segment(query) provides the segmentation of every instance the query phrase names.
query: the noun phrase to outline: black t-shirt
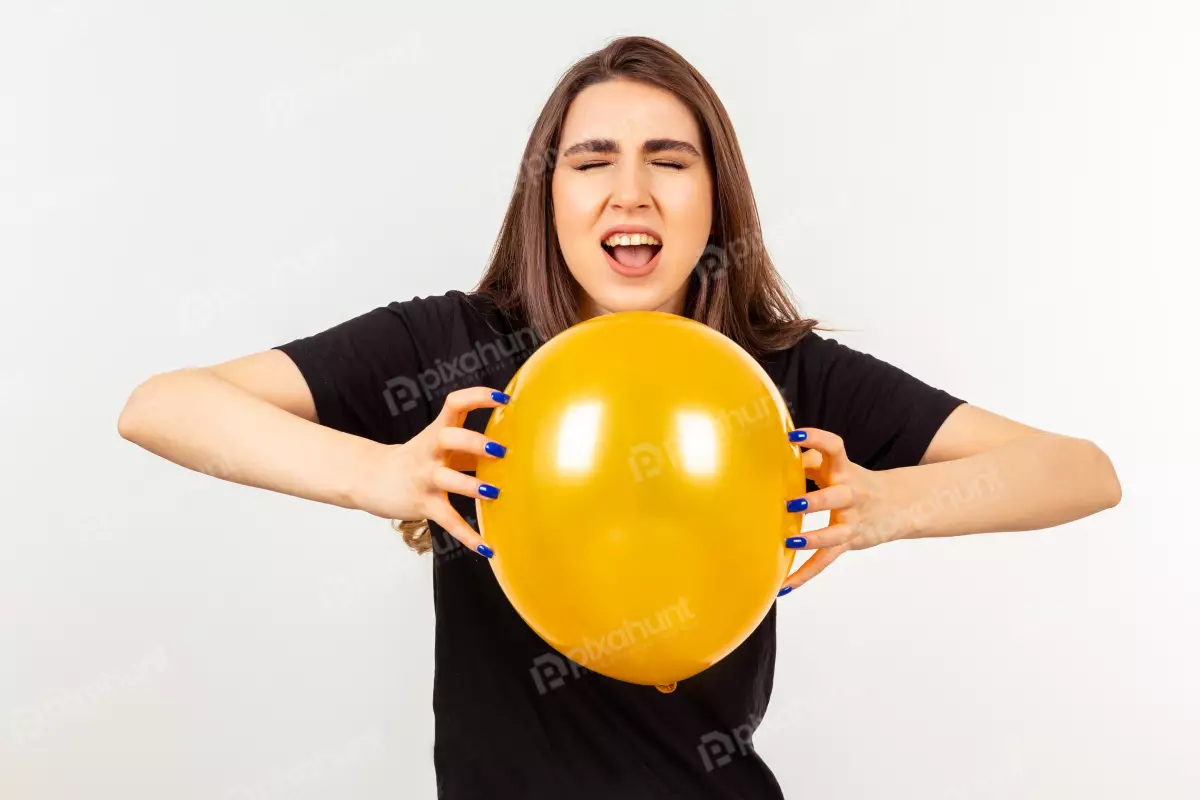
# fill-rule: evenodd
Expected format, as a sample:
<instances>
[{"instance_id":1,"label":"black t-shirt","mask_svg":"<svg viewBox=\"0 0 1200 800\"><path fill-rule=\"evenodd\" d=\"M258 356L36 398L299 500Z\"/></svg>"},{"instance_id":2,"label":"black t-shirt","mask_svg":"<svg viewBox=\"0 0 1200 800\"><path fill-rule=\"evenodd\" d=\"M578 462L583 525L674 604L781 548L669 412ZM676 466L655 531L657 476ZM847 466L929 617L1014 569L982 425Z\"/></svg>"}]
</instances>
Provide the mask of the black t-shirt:
<instances>
[{"instance_id":1,"label":"black t-shirt","mask_svg":"<svg viewBox=\"0 0 1200 800\"><path fill-rule=\"evenodd\" d=\"M470 551L432 522L435 611L434 754L439 799L474 800L481 798L542 799L740 798L758 800L783 797L778 782L753 747L753 734L767 710L773 684L776 638L775 606L741 646L711 668L680 683L674 693L618 681L583 668L552 649L522 620L503 594L486 559ZM528 327L502 315L480 295L451 291L443 295L393 302L319 333L277 346L296 363L312 392L321 425L387 444L404 443L437 416L447 393L469 385L504 389L518 368L541 343ZM871 356L810 332L791 348L759 361L782 392L797 426L829 430L842 436L850 460L873 471L916 465L942 422L961 400ZM451 494L451 503L477 531L473 498ZM482 432L492 410L479 409L468 414L465 427Z\"/></svg>"}]
</instances>

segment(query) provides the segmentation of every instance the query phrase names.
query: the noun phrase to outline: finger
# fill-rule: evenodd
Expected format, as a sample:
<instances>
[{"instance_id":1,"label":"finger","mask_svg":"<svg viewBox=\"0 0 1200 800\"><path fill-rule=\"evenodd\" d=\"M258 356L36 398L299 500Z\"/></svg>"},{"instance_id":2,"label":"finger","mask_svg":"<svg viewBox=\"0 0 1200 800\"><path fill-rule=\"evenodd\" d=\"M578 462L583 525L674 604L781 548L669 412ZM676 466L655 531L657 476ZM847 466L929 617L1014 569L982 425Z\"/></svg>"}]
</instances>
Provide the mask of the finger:
<instances>
[{"instance_id":1,"label":"finger","mask_svg":"<svg viewBox=\"0 0 1200 800\"><path fill-rule=\"evenodd\" d=\"M819 450L811 449L802 451L801 461L805 470L810 470L819 469L823 462L823 456Z\"/></svg>"},{"instance_id":2,"label":"finger","mask_svg":"<svg viewBox=\"0 0 1200 800\"><path fill-rule=\"evenodd\" d=\"M842 554L847 548L845 544L817 550L801 566L786 579L780 591L780 596L785 595L810 580L822 571Z\"/></svg>"},{"instance_id":3,"label":"finger","mask_svg":"<svg viewBox=\"0 0 1200 800\"><path fill-rule=\"evenodd\" d=\"M816 428L799 428L789 433L789 441L798 444L803 448L815 449L821 452L831 471L843 466L849 462L845 449L844 440L840 436L831 432Z\"/></svg>"},{"instance_id":4,"label":"finger","mask_svg":"<svg viewBox=\"0 0 1200 800\"><path fill-rule=\"evenodd\" d=\"M446 426L439 430L437 436L437 446L443 452L459 452L481 457L500 458L506 454L506 448L498 442L493 441L483 433L455 426Z\"/></svg>"},{"instance_id":5,"label":"finger","mask_svg":"<svg viewBox=\"0 0 1200 800\"><path fill-rule=\"evenodd\" d=\"M855 537L856 531L852 525L844 523L839 523L791 537L785 539L785 546L791 549L804 550L815 550L847 544Z\"/></svg>"},{"instance_id":6,"label":"finger","mask_svg":"<svg viewBox=\"0 0 1200 800\"><path fill-rule=\"evenodd\" d=\"M479 469L479 457L470 455L470 453L459 452L452 450L446 454L442 463L457 473L472 473Z\"/></svg>"},{"instance_id":7,"label":"finger","mask_svg":"<svg viewBox=\"0 0 1200 800\"><path fill-rule=\"evenodd\" d=\"M444 457L444 465L453 470L461 472L473 472L477 471L479 458L475 455L454 451L449 451Z\"/></svg>"},{"instance_id":8,"label":"finger","mask_svg":"<svg viewBox=\"0 0 1200 800\"><path fill-rule=\"evenodd\" d=\"M438 420L444 424L453 424L458 425L468 412L477 408L493 408L507 404L510 398L503 392L486 387L468 387L463 389L455 390L447 395L441 411L438 416Z\"/></svg>"},{"instance_id":9,"label":"finger","mask_svg":"<svg viewBox=\"0 0 1200 800\"><path fill-rule=\"evenodd\" d=\"M452 536L471 551L488 558L493 556L494 552L452 506L446 501L437 504L428 518L442 527Z\"/></svg>"},{"instance_id":10,"label":"finger","mask_svg":"<svg viewBox=\"0 0 1200 800\"><path fill-rule=\"evenodd\" d=\"M495 499L499 493L499 489L462 473L444 466L438 466L432 474L432 483L438 488L445 492L458 494L473 498Z\"/></svg>"},{"instance_id":11,"label":"finger","mask_svg":"<svg viewBox=\"0 0 1200 800\"><path fill-rule=\"evenodd\" d=\"M813 513L821 511L847 508L853 505L854 497L853 489L848 484L835 484L819 490L807 493L800 497L789 499L787 503L787 510L792 513L802 512L807 513Z\"/></svg>"}]
</instances>

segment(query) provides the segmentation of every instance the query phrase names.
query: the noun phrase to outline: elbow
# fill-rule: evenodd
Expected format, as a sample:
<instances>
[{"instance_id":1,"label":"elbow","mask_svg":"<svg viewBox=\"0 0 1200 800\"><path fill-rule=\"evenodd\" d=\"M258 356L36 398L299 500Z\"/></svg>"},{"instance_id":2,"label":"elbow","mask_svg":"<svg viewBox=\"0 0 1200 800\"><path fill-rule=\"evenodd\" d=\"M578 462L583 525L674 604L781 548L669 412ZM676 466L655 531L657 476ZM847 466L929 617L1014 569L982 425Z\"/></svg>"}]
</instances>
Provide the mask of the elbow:
<instances>
[{"instance_id":1,"label":"elbow","mask_svg":"<svg viewBox=\"0 0 1200 800\"><path fill-rule=\"evenodd\" d=\"M137 410L137 395L142 386L138 386L127 400L119 415L117 422L117 432L123 439L134 442Z\"/></svg>"},{"instance_id":2,"label":"elbow","mask_svg":"<svg viewBox=\"0 0 1200 800\"><path fill-rule=\"evenodd\" d=\"M1101 510L1117 506L1122 498L1122 487L1118 476L1110 458L1095 442L1087 441L1086 443L1090 452L1090 461L1094 466L1099 486Z\"/></svg>"},{"instance_id":3,"label":"elbow","mask_svg":"<svg viewBox=\"0 0 1200 800\"><path fill-rule=\"evenodd\" d=\"M155 390L155 376L148 379L136 387L127 400L119 415L117 422L118 433L123 439L137 443L142 420L150 397Z\"/></svg>"},{"instance_id":4,"label":"elbow","mask_svg":"<svg viewBox=\"0 0 1200 800\"><path fill-rule=\"evenodd\" d=\"M1119 504L1122 498L1122 487L1114 471L1112 475L1112 485L1107 503L1106 508L1112 508Z\"/></svg>"}]
</instances>

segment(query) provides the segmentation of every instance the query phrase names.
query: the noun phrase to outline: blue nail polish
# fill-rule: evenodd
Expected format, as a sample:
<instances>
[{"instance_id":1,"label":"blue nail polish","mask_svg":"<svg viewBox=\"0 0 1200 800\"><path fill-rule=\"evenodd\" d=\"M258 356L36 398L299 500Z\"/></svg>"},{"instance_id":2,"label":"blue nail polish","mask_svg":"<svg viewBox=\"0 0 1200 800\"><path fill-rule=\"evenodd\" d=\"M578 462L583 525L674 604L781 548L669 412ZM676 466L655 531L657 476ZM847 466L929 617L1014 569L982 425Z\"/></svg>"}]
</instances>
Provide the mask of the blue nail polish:
<instances>
[{"instance_id":1,"label":"blue nail polish","mask_svg":"<svg viewBox=\"0 0 1200 800\"><path fill-rule=\"evenodd\" d=\"M807 433L800 430L794 430L789 432L788 437L789 441L794 442L800 442L807 439Z\"/></svg>"},{"instance_id":2,"label":"blue nail polish","mask_svg":"<svg viewBox=\"0 0 1200 800\"><path fill-rule=\"evenodd\" d=\"M500 391L493 391L491 395L492 399L503 404L507 404L510 400L510 396Z\"/></svg>"},{"instance_id":3,"label":"blue nail polish","mask_svg":"<svg viewBox=\"0 0 1200 800\"><path fill-rule=\"evenodd\" d=\"M798 498L787 501L787 511L792 513L805 511L808 508L809 504L806 498Z\"/></svg>"},{"instance_id":4,"label":"blue nail polish","mask_svg":"<svg viewBox=\"0 0 1200 800\"><path fill-rule=\"evenodd\" d=\"M780 597L785 596L793 590L793 587L785 586L778 592L777 596Z\"/></svg>"},{"instance_id":5,"label":"blue nail polish","mask_svg":"<svg viewBox=\"0 0 1200 800\"><path fill-rule=\"evenodd\" d=\"M807 547L807 539L802 536L798 536L794 537L790 537L785 540L785 544L787 548L796 549L801 549Z\"/></svg>"},{"instance_id":6,"label":"blue nail polish","mask_svg":"<svg viewBox=\"0 0 1200 800\"><path fill-rule=\"evenodd\" d=\"M498 496L500 490L496 487L486 483L481 483L478 488L478 492L482 497L494 499Z\"/></svg>"},{"instance_id":7,"label":"blue nail polish","mask_svg":"<svg viewBox=\"0 0 1200 800\"><path fill-rule=\"evenodd\" d=\"M490 441L485 444L485 452L489 455L500 458L505 456L506 448L498 443L496 442Z\"/></svg>"},{"instance_id":8,"label":"blue nail polish","mask_svg":"<svg viewBox=\"0 0 1200 800\"><path fill-rule=\"evenodd\" d=\"M491 548L484 544L479 544L476 549L480 554L488 558L493 558L494 552Z\"/></svg>"}]
</instances>

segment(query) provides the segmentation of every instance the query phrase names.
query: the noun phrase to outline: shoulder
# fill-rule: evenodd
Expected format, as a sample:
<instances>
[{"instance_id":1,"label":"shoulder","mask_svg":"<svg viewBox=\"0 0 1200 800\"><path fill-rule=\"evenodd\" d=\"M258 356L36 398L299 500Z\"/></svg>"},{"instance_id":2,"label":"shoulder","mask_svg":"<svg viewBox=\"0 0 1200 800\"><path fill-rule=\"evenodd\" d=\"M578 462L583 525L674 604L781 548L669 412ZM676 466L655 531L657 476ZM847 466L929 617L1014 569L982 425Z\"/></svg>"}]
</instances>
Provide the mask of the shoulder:
<instances>
[{"instance_id":1,"label":"shoulder","mask_svg":"<svg viewBox=\"0 0 1200 800\"><path fill-rule=\"evenodd\" d=\"M763 366L780 381L789 377L793 379L803 374L811 375L826 372L828 368L841 362L852 361L861 358L872 359L870 355L854 349L843 344L836 339L823 336L814 331L808 331L791 346L770 353L762 359Z\"/></svg>"},{"instance_id":2,"label":"shoulder","mask_svg":"<svg viewBox=\"0 0 1200 800\"><path fill-rule=\"evenodd\" d=\"M834 432L843 437L851 460L872 469L886 469L917 464L937 429L948 414L964 400L909 373L902 367L828 337L809 332L792 347L777 354L776 375L795 422L802 427L815 427Z\"/></svg>"},{"instance_id":3,"label":"shoulder","mask_svg":"<svg viewBox=\"0 0 1200 800\"><path fill-rule=\"evenodd\" d=\"M469 324L475 324L486 319L494 310L484 296L455 289L441 294L418 296L405 300L394 300L386 305L385 309L397 317L409 320L443 324L458 322Z\"/></svg>"},{"instance_id":4,"label":"shoulder","mask_svg":"<svg viewBox=\"0 0 1200 800\"><path fill-rule=\"evenodd\" d=\"M814 331L810 331L797 342L792 349L798 357L806 359L826 359L847 358L855 355L868 356L868 354L850 347L844 344L835 338L820 335Z\"/></svg>"},{"instance_id":5,"label":"shoulder","mask_svg":"<svg viewBox=\"0 0 1200 800\"><path fill-rule=\"evenodd\" d=\"M894 392L915 387L920 383L900 367L870 353L845 344L837 339L810 331L789 348L776 354L778 359L772 368L780 380L801 395L828 403L842 403L869 395L885 398Z\"/></svg>"},{"instance_id":6,"label":"shoulder","mask_svg":"<svg viewBox=\"0 0 1200 800\"><path fill-rule=\"evenodd\" d=\"M814 331L809 331L790 347L772 354L767 358L773 369L794 373L802 373L810 375L823 374L831 371L887 369L890 365L874 355L847 345L835 338L821 335Z\"/></svg>"},{"instance_id":7,"label":"shoulder","mask_svg":"<svg viewBox=\"0 0 1200 800\"><path fill-rule=\"evenodd\" d=\"M390 302L379 311L387 313L406 324L412 334L442 337L456 333L479 334L506 334L519 327L518 321L500 311L487 295L475 292L450 290L442 294L413 297L407 300Z\"/></svg>"},{"instance_id":8,"label":"shoulder","mask_svg":"<svg viewBox=\"0 0 1200 800\"><path fill-rule=\"evenodd\" d=\"M512 373L542 343L520 317L501 311L488 296L482 293L451 290L439 295L419 296L403 301L394 301L379 310L388 314L398 328L383 346L404 349L423 383L436 382L437 392L430 394L430 399L435 400L452 390L466 386L499 383L501 388L506 385Z\"/></svg>"}]
</instances>

